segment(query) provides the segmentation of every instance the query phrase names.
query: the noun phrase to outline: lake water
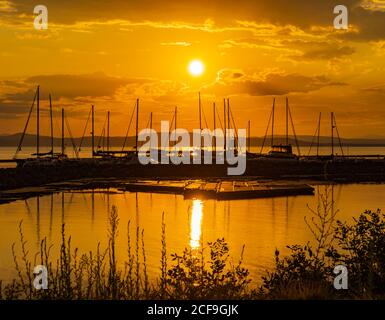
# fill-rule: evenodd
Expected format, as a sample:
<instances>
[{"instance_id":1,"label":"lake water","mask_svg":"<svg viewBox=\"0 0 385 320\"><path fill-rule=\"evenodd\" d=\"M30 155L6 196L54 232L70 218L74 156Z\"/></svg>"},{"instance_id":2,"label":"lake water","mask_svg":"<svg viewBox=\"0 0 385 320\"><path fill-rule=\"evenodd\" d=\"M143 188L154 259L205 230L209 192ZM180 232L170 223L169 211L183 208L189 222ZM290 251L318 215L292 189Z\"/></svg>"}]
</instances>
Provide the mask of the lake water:
<instances>
[{"instance_id":1,"label":"lake water","mask_svg":"<svg viewBox=\"0 0 385 320\"><path fill-rule=\"evenodd\" d=\"M0 205L0 279L8 280L15 276L11 251L12 242L18 243L18 224L22 219L24 232L31 252L36 252L39 248L38 243L46 235L49 243L54 245L51 253L56 256L60 240L61 223L65 223L67 235L72 235L72 247L78 247L81 252L95 250L98 242L107 247L108 212L113 205L118 207L120 222L117 254L121 264L126 257L126 235L127 223L131 220L131 236L135 242L136 227L144 230L144 239L150 278L154 279L159 273L161 253L161 228L162 212L165 216L167 246L168 254L181 251L186 247L199 248L202 238L204 243L222 237L228 241L232 256L237 260L245 244L244 264L249 269L255 284L259 283L261 274L274 265L274 252L277 247L283 254L287 253L286 244L304 244L313 238L304 221L304 216L311 216L308 207L316 208L318 191L323 193L325 186L316 186L316 195L263 199L228 201L216 201L184 200L182 196L141 193L120 193L115 190L99 190L95 192L68 192L17 201L7 204ZM353 184L333 186L333 196L339 219L350 221L366 209L385 208L385 184Z\"/></svg>"}]
</instances>

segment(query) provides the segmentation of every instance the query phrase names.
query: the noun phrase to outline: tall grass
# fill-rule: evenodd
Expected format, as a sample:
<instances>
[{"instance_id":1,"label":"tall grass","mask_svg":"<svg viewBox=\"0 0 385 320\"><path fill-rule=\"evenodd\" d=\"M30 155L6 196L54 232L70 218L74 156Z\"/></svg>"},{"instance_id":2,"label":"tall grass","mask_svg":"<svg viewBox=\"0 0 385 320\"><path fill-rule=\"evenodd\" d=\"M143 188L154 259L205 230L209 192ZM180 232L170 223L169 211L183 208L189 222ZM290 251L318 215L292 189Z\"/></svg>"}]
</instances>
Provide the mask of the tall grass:
<instances>
[{"instance_id":1,"label":"tall grass","mask_svg":"<svg viewBox=\"0 0 385 320\"><path fill-rule=\"evenodd\" d=\"M62 227L59 257L55 259L50 255L52 246L48 246L46 237L40 242L40 251L33 255L28 252L21 221L19 225L19 245L12 244L12 253L17 277L5 285L0 280L0 299L152 299L338 299L343 298L366 299L385 299L385 215L378 211L366 211L350 224L336 220L336 213L330 191L327 187L324 194L320 196L318 205L314 210L310 208L311 217L304 220L314 237L314 244L288 246L290 254L282 258L276 249L275 256L275 268L262 277L262 285L258 291L249 288L250 278L249 271L243 267L243 252L236 263L231 260L229 246L223 238L203 245L198 249L185 248L180 254L176 253L168 254L166 247L166 225L163 213L161 227L161 242L159 276L155 281L150 282L148 278L144 236L144 230L136 229L135 243L131 240L130 221L127 226L127 255L125 261L118 263L116 242L119 231L119 217L117 208L113 206L109 216L109 227L107 231L108 246L104 248L98 243L95 252L80 253L78 249L71 246L71 237L66 236L64 223ZM336 291L333 287L333 268L341 263L348 268L349 282L349 289ZM33 266L40 265L46 266L48 273L48 290L35 290L34 281Z\"/></svg>"},{"instance_id":2,"label":"tall grass","mask_svg":"<svg viewBox=\"0 0 385 320\"><path fill-rule=\"evenodd\" d=\"M52 246L48 246L46 237L41 241L39 252L32 256L27 249L21 221L19 225L20 240L18 251L16 244L12 244L12 253L17 276L12 282L5 285L0 281L0 299L111 299L115 300L126 299L165 299L244 298L249 296L251 291L248 290L249 276L248 271L242 267L242 256L236 265L230 264L228 244L223 239L219 239L198 250L194 250L186 248L181 256L175 253L171 254L172 265L168 268L168 256L166 248L166 227L163 214L161 229L161 246L160 275L158 279L151 284L148 279L144 236L144 230L136 229L136 236L135 243L131 242L130 221L127 226L127 255L123 268L119 269L116 255L117 247L116 241L119 231L119 217L117 208L113 206L108 218L109 226L107 233L108 245L103 250L98 242L95 252L80 253L78 249L71 246L71 237L66 236L64 223L62 226L60 252L56 260L50 255ZM48 272L48 290L35 290L33 269L34 265L44 265Z\"/></svg>"}]
</instances>

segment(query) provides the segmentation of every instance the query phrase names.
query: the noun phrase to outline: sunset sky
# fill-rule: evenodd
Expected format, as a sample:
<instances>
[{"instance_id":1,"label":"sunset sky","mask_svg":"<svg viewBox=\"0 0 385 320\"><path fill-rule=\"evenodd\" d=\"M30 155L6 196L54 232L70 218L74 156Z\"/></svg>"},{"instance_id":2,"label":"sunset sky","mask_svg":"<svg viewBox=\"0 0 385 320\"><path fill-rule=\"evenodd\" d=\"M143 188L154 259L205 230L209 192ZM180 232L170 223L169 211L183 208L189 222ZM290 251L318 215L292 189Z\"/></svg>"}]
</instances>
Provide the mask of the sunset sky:
<instances>
[{"instance_id":1,"label":"sunset sky","mask_svg":"<svg viewBox=\"0 0 385 320\"><path fill-rule=\"evenodd\" d=\"M62 1L0 0L0 134L9 134L22 131L33 98L36 85L40 83L43 114L43 133L48 134L47 97L51 92L55 110L65 107L74 135L81 135L92 103L96 109L96 134L100 133L107 110L111 110L111 135L124 135L136 97L141 98L140 126L147 125L150 111L154 112L154 124L157 129L160 120L171 120L174 107L178 106L178 126L190 129L198 127L198 91L202 93L202 101L208 124L212 127L212 102L216 102L222 115L223 97L229 97L238 127L246 127L247 121L251 119L253 135L263 136L274 96L277 102L277 132L284 133L284 99L288 96L298 134L312 135L315 131L319 112L323 112L321 134L326 135L330 132L328 113L334 110L341 135L345 137L385 137L385 1L333 0L304 1L292 0L185 1L177 0L150 1L146 0L113 0L107 1L73 0ZM335 30L333 8L339 3L349 8L349 30ZM33 7L42 3L48 7L48 30L34 30ZM194 77L188 71L188 63L197 58L205 65L204 74ZM33 123L29 131L33 133Z\"/></svg>"}]
</instances>

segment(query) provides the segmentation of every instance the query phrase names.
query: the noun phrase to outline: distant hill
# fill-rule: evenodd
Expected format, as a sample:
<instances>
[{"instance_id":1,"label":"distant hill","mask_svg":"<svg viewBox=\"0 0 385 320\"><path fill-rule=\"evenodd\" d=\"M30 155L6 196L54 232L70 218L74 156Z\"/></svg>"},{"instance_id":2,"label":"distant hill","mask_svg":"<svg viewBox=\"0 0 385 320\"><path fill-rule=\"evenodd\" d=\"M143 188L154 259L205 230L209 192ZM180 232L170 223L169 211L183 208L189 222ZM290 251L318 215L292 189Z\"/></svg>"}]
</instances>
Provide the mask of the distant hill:
<instances>
[{"instance_id":1,"label":"distant hill","mask_svg":"<svg viewBox=\"0 0 385 320\"><path fill-rule=\"evenodd\" d=\"M369 146L375 146L380 147L385 146L385 138L341 138L341 143L346 146L362 146L360 147ZM309 146L313 143L314 147L317 143L317 139L312 136L304 135L300 135L302 136L297 136L298 144L302 146ZM331 146L331 136L320 136L320 146ZM251 137L251 145L255 146L262 145L263 137ZM274 144L285 144L286 138L285 136L274 136ZM293 136L289 136L289 143L295 146L295 140ZM265 145L271 145L271 138L272 137L268 136L265 141ZM336 146L339 142L337 137L334 137L334 143Z\"/></svg>"},{"instance_id":2,"label":"distant hill","mask_svg":"<svg viewBox=\"0 0 385 320\"><path fill-rule=\"evenodd\" d=\"M0 147L17 147L21 137L21 133L10 135L0 135ZM22 146L26 146L28 147L36 145L36 135L26 134L24 138ZM123 145L124 141L124 137L110 137L110 146L115 147ZM41 146L51 146L51 138L47 136L40 136L39 142ZM92 137L88 136L83 138L82 146L86 147L91 145L91 138ZM133 146L135 143L135 137L128 137L126 143L127 146ZM54 147L61 147L61 138L57 137L54 137ZM99 136L95 136L95 146L97 146L98 142L102 145L103 141ZM76 145L80 145L81 138L75 136L73 140ZM72 145L72 142L70 138L66 137L65 142L66 145Z\"/></svg>"},{"instance_id":3,"label":"distant hill","mask_svg":"<svg viewBox=\"0 0 385 320\"><path fill-rule=\"evenodd\" d=\"M362 146L360 147L368 146L385 147L385 138L380 138L376 139L372 138L345 138L340 140L344 146ZM0 135L0 147L15 147L15 149L20 141L21 133L9 135ZM36 135L26 134L22 146L36 146ZM123 145L124 137L120 136L110 137L110 147L118 147ZM310 146L313 138L313 136L298 136L297 138L300 146ZM52 140L47 136L40 136L40 146L50 146ZM263 142L263 137L251 137L251 146L261 146ZM331 142L331 138L327 136L322 136L320 139L320 146L330 146ZM82 147L91 147L91 137L88 136L83 139ZM276 144L285 143L285 136L274 136L274 143ZM133 146L135 143L135 137L133 136L127 137L126 146ZM61 139L55 136L54 141L55 147L61 147ZM95 146L97 146L99 141L101 146L104 142L99 136L95 136ZM74 140L75 145L80 145L81 138L76 136ZM267 146L271 144L270 136L267 136L264 144ZM295 145L295 140L293 136L289 136L289 144ZM67 146L72 145L71 138L65 138L65 143ZM338 141L336 137L334 140L335 145L338 145ZM315 146L317 142L315 139L312 144Z\"/></svg>"}]
</instances>

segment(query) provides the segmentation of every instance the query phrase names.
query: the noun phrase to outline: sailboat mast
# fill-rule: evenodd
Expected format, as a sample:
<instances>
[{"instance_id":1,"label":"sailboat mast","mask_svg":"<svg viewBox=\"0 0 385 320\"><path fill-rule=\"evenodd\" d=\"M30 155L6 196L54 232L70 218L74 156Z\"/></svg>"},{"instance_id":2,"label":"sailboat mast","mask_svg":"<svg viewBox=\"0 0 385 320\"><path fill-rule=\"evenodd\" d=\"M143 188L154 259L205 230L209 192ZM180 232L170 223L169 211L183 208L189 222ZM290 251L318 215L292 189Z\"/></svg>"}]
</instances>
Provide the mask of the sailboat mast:
<instances>
[{"instance_id":1,"label":"sailboat mast","mask_svg":"<svg viewBox=\"0 0 385 320\"><path fill-rule=\"evenodd\" d=\"M229 98L227 98L227 119L228 124L227 126L229 130L231 126L230 121L230 107Z\"/></svg>"},{"instance_id":2,"label":"sailboat mast","mask_svg":"<svg viewBox=\"0 0 385 320\"><path fill-rule=\"evenodd\" d=\"M136 143L135 147L136 151L136 155L138 155L138 129L139 113L139 100L137 97L136 104Z\"/></svg>"},{"instance_id":3,"label":"sailboat mast","mask_svg":"<svg viewBox=\"0 0 385 320\"><path fill-rule=\"evenodd\" d=\"M64 117L65 117L64 113L64 109L63 107L61 111L62 115L61 117L62 123L62 127L61 134L62 132L61 143L61 154L64 155L65 147L64 140L65 134L64 129L65 131L64 124Z\"/></svg>"},{"instance_id":4,"label":"sailboat mast","mask_svg":"<svg viewBox=\"0 0 385 320\"><path fill-rule=\"evenodd\" d=\"M91 110L92 116L91 114L92 118L92 130L91 134L92 136L91 135L92 149L92 158L94 158L94 148L95 146L94 141L95 143L94 134L94 105L92 105L92 112Z\"/></svg>"},{"instance_id":5,"label":"sailboat mast","mask_svg":"<svg viewBox=\"0 0 385 320\"><path fill-rule=\"evenodd\" d=\"M320 111L318 123L317 138L317 158L319 155L319 151L320 139L320 135L321 119L322 114Z\"/></svg>"},{"instance_id":6,"label":"sailboat mast","mask_svg":"<svg viewBox=\"0 0 385 320\"><path fill-rule=\"evenodd\" d=\"M110 147L110 111L108 111L107 114L107 152L109 151Z\"/></svg>"},{"instance_id":7,"label":"sailboat mast","mask_svg":"<svg viewBox=\"0 0 385 320\"><path fill-rule=\"evenodd\" d=\"M177 107L175 107L175 118L174 129L176 132L177 128Z\"/></svg>"},{"instance_id":8,"label":"sailboat mast","mask_svg":"<svg viewBox=\"0 0 385 320\"><path fill-rule=\"evenodd\" d=\"M331 112L331 155L333 158L334 154L334 114L335 113Z\"/></svg>"},{"instance_id":9,"label":"sailboat mast","mask_svg":"<svg viewBox=\"0 0 385 320\"><path fill-rule=\"evenodd\" d=\"M227 128L230 130L230 111L229 98L227 98ZM228 138L229 136L229 142L230 140L230 131L229 133Z\"/></svg>"},{"instance_id":10,"label":"sailboat mast","mask_svg":"<svg viewBox=\"0 0 385 320\"><path fill-rule=\"evenodd\" d=\"M216 126L216 109L215 102L213 102L213 129L215 133ZM214 133L213 141L214 145L214 149L216 152L216 137Z\"/></svg>"},{"instance_id":11,"label":"sailboat mast","mask_svg":"<svg viewBox=\"0 0 385 320\"><path fill-rule=\"evenodd\" d=\"M273 98L272 116L272 121L271 138L271 147L273 147L274 143L274 127L275 111L275 98Z\"/></svg>"},{"instance_id":12,"label":"sailboat mast","mask_svg":"<svg viewBox=\"0 0 385 320\"><path fill-rule=\"evenodd\" d=\"M153 126L153 112L150 112L150 133L151 135L151 131ZM152 146L151 143L151 138L150 140L150 153L151 151Z\"/></svg>"},{"instance_id":13,"label":"sailboat mast","mask_svg":"<svg viewBox=\"0 0 385 320\"><path fill-rule=\"evenodd\" d=\"M51 139L51 155L53 158L54 154L54 145L53 128L53 116L52 107L51 94L49 94L50 111L50 123Z\"/></svg>"},{"instance_id":14,"label":"sailboat mast","mask_svg":"<svg viewBox=\"0 0 385 320\"><path fill-rule=\"evenodd\" d=\"M251 140L251 123L249 119L248 122L248 142L247 151L250 152Z\"/></svg>"},{"instance_id":15,"label":"sailboat mast","mask_svg":"<svg viewBox=\"0 0 385 320\"><path fill-rule=\"evenodd\" d=\"M333 118L334 126L336 130L338 140L341 153L342 156L344 156L344 153L341 140L339 133L339 132L336 120L335 114L333 112Z\"/></svg>"},{"instance_id":16,"label":"sailboat mast","mask_svg":"<svg viewBox=\"0 0 385 320\"><path fill-rule=\"evenodd\" d=\"M286 97L286 146L290 145L289 144L289 129L288 125L289 127L288 106L288 97Z\"/></svg>"},{"instance_id":17,"label":"sailboat mast","mask_svg":"<svg viewBox=\"0 0 385 320\"><path fill-rule=\"evenodd\" d=\"M201 97L200 92L198 92L199 104L199 123L200 133L202 129L202 124L201 109Z\"/></svg>"},{"instance_id":18,"label":"sailboat mast","mask_svg":"<svg viewBox=\"0 0 385 320\"><path fill-rule=\"evenodd\" d=\"M176 134L177 126L177 106L175 106L175 117L174 121L175 119L174 128L174 133L175 131L174 137L175 141L174 143L174 147L177 143L176 139L177 137L177 132Z\"/></svg>"},{"instance_id":19,"label":"sailboat mast","mask_svg":"<svg viewBox=\"0 0 385 320\"><path fill-rule=\"evenodd\" d=\"M224 124L224 149L226 152L227 144L227 134L226 130L227 132L226 125L226 103L225 99L223 99L224 115L224 122L223 120Z\"/></svg>"},{"instance_id":20,"label":"sailboat mast","mask_svg":"<svg viewBox=\"0 0 385 320\"><path fill-rule=\"evenodd\" d=\"M292 130L295 141L298 153L298 157L299 156L301 155L300 150L300 148L297 137L294 124L290 109L289 104L288 107L288 112L292 128Z\"/></svg>"},{"instance_id":21,"label":"sailboat mast","mask_svg":"<svg viewBox=\"0 0 385 320\"><path fill-rule=\"evenodd\" d=\"M40 103L39 99L40 91L40 86L38 86L37 89L37 122L36 145L36 156L39 157L40 141L40 124L39 120L40 116Z\"/></svg>"}]
</instances>

